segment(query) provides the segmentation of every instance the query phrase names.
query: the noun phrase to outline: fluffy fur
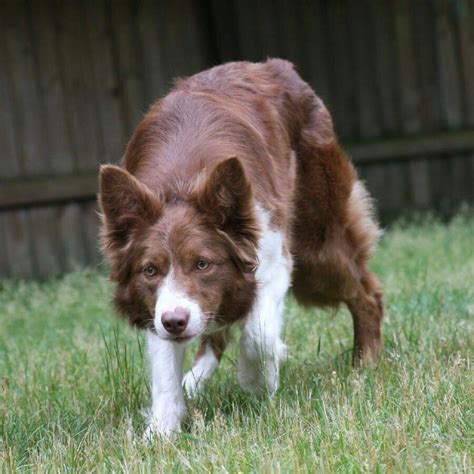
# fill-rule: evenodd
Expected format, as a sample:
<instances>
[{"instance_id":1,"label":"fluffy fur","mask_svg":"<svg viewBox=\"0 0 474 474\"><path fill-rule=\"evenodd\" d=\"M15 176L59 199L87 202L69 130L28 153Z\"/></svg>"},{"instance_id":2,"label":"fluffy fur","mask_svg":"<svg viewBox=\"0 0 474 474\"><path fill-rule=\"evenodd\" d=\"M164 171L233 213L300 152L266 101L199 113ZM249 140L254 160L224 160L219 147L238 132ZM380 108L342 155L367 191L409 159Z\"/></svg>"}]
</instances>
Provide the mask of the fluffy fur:
<instances>
[{"instance_id":1,"label":"fluffy fur","mask_svg":"<svg viewBox=\"0 0 474 474\"><path fill-rule=\"evenodd\" d=\"M243 389L258 392L277 390L279 363L286 348L280 338L285 295L291 283L297 299L305 305L348 305L354 320L354 364L378 356L381 347L382 295L377 279L366 267L380 233L373 217L371 201L352 165L337 143L329 113L324 105L288 62L276 59L257 64L242 62L225 64L180 81L168 95L153 105L135 132L127 148L121 167L106 164L101 168L100 203L103 211L102 244L111 266L111 277L117 284L115 303L117 310L134 325L148 331L153 400L148 434L157 432L165 435L179 430L185 411L182 384L190 395L198 392L216 369L227 342L227 328L235 322L242 327L238 379ZM202 340L193 369L182 379L182 361L185 344L198 336ZM164 315L180 326L177 333L164 326Z\"/></svg>"}]
</instances>

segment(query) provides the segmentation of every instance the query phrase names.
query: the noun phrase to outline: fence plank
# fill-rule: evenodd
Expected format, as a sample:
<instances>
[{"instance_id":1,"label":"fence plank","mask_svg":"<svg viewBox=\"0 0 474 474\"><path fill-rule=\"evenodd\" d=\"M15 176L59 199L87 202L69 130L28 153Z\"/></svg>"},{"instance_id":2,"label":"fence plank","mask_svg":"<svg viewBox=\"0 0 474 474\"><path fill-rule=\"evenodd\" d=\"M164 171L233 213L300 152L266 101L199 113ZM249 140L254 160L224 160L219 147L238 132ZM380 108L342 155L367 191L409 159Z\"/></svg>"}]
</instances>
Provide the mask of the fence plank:
<instances>
[{"instance_id":1,"label":"fence plank","mask_svg":"<svg viewBox=\"0 0 474 474\"><path fill-rule=\"evenodd\" d=\"M423 158L410 162L409 177L411 188L411 201L414 207L419 210L422 209L428 209L430 202L430 189L428 160L424 158Z\"/></svg>"},{"instance_id":2,"label":"fence plank","mask_svg":"<svg viewBox=\"0 0 474 474\"><path fill-rule=\"evenodd\" d=\"M458 132L442 133L434 135L417 136L406 138L400 138L370 142L354 143L345 143L355 161L372 161L388 159L410 159L415 156L425 155L428 157L445 153L453 153L459 151L474 149L474 131L462 131Z\"/></svg>"},{"instance_id":3,"label":"fence plank","mask_svg":"<svg viewBox=\"0 0 474 474\"><path fill-rule=\"evenodd\" d=\"M407 163L399 162L390 162L380 169L385 170L385 174L384 178L385 188L380 191L383 195L381 198L384 204L384 208L380 211L384 214L392 217L396 216L401 210L408 212L412 206L412 202L410 202L409 173Z\"/></svg>"},{"instance_id":4,"label":"fence plank","mask_svg":"<svg viewBox=\"0 0 474 474\"><path fill-rule=\"evenodd\" d=\"M441 106L440 95L437 71L437 60L435 48L420 47L420 45L430 45L435 44L435 28L433 20L434 14L434 9L433 2L429 1L420 1L412 3L412 13L414 30L413 35L414 44L419 46L414 47L414 55L416 59L416 69L417 85L419 93L419 113L421 117L420 129L425 133L429 133L439 131L442 125L441 116Z\"/></svg>"},{"instance_id":5,"label":"fence plank","mask_svg":"<svg viewBox=\"0 0 474 474\"><path fill-rule=\"evenodd\" d=\"M468 160L470 164L470 166L467 171L466 174L467 175L469 180L468 185L468 189L465 198L469 204L473 205L474 203L474 186L471 185L474 181L474 152L470 152L468 156Z\"/></svg>"},{"instance_id":6,"label":"fence plank","mask_svg":"<svg viewBox=\"0 0 474 474\"><path fill-rule=\"evenodd\" d=\"M355 66L355 59L347 52L350 42L349 33L349 22L347 9L339 2L329 2L327 5L327 34L328 48L330 51L330 60L328 67L331 77L331 81L334 85L334 90L338 92L332 96L332 104L331 111L333 115L335 128L339 136L343 139L346 137L356 137L358 132L358 125L356 89L353 73ZM322 63L318 67L322 69Z\"/></svg>"},{"instance_id":7,"label":"fence plank","mask_svg":"<svg viewBox=\"0 0 474 474\"><path fill-rule=\"evenodd\" d=\"M399 85L399 93L401 124L401 130L407 134L415 134L421 129L421 122L419 114L419 107L420 99L417 84L415 49L412 34L413 29L412 22L410 0L401 0L395 2L395 24L397 44L397 57Z\"/></svg>"},{"instance_id":8,"label":"fence plank","mask_svg":"<svg viewBox=\"0 0 474 474\"><path fill-rule=\"evenodd\" d=\"M449 129L455 129L461 126L462 122L462 101L460 93L461 89L461 84L459 66L457 59L459 51L456 46L456 38L454 32L454 25L450 2L446 0L435 0L435 13L436 35L438 58L438 72L440 83L440 91L442 102L442 113L445 125Z\"/></svg>"},{"instance_id":9,"label":"fence plank","mask_svg":"<svg viewBox=\"0 0 474 474\"><path fill-rule=\"evenodd\" d=\"M306 25L305 42L308 44L305 59L308 64L309 77L307 79L309 83L313 86L318 96L328 105L333 104L330 78L328 72L329 67L328 38L324 16L325 12L320 2L312 2L310 7L307 11L306 22L302 25Z\"/></svg>"},{"instance_id":10,"label":"fence plank","mask_svg":"<svg viewBox=\"0 0 474 474\"><path fill-rule=\"evenodd\" d=\"M166 89L168 85L168 79L166 75L170 71L164 71L161 57L162 49L170 46L171 38L167 38L163 45L160 41L160 33L158 30L159 7L158 3L148 0L143 0L138 3L136 13L134 26L135 26L138 40L135 44L136 48L134 52L140 60L140 72L142 76L145 93L145 105L147 109Z\"/></svg>"},{"instance_id":11,"label":"fence plank","mask_svg":"<svg viewBox=\"0 0 474 474\"><path fill-rule=\"evenodd\" d=\"M440 156L431 160L429 170L429 175L431 186L431 208L448 216L452 208L452 191L451 187L452 179L452 169L449 162L446 158L446 156Z\"/></svg>"},{"instance_id":12,"label":"fence plank","mask_svg":"<svg viewBox=\"0 0 474 474\"><path fill-rule=\"evenodd\" d=\"M237 32L235 6L235 2L231 0L224 2L220 0L209 0L207 7L209 10L209 15L210 21L208 26L211 30L212 34L212 52L215 54L214 61L220 60L222 62L236 60L243 57Z\"/></svg>"},{"instance_id":13,"label":"fence plank","mask_svg":"<svg viewBox=\"0 0 474 474\"><path fill-rule=\"evenodd\" d=\"M85 265L88 261L83 227L84 227L80 204L71 204L59 208L57 217L58 225L58 231L64 258L61 267L63 271L71 271Z\"/></svg>"},{"instance_id":14,"label":"fence plank","mask_svg":"<svg viewBox=\"0 0 474 474\"><path fill-rule=\"evenodd\" d=\"M144 71L140 72L138 58L134 51L139 48L136 45L138 40L136 29L132 27L135 20L135 16L129 2L119 1L108 5L108 9L111 15L113 40L112 44L113 54L117 63L118 71L118 76L120 83L120 94L124 110L125 136L129 137L136 126L144 115L146 102L145 93L140 76Z\"/></svg>"},{"instance_id":15,"label":"fence plank","mask_svg":"<svg viewBox=\"0 0 474 474\"><path fill-rule=\"evenodd\" d=\"M202 22L207 20L202 13L203 6L192 0L181 0L178 2L171 2L167 5L173 7L174 16L179 19L179 27L178 34L184 38L184 48L190 48L190 58L185 58L179 51L175 49L175 53L181 60L181 67L176 71L170 69L173 80L178 75L190 75L199 72L209 66L212 62L208 46L210 42L209 34L206 28L202 28ZM174 31L169 32L169 38L173 38Z\"/></svg>"},{"instance_id":16,"label":"fence plank","mask_svg":"<svg viewBox=\"0 0 474 474\"><path fill-rule=\"evenodd\" d=\"M285 45L280 42L279 33L279 29L282 25L278 25L278 17L283 15L278 6L276 4L274 9L269 10L267 6L264 2L260 1L254 4L256 18L259 26L257 32L261 46L258 56L262 58L278 56L289 58L290 57L289 52L284 49Z\"/></svg>"},{"instance_id":17,"label":"fence plank","mask_svg":"<svg viewBox=\"0 0 474 474\"><path fill-rule=\"evenodd\" d=\"M353 74L356 88L356 98L359 129L359 137L362 139L372 139L380 136L381 132L380 127L380 120L378 116L379 109L379 105L376 101L376 95L372 93L376 86L374 82L375 72L371 51L372 45L370 26L367 21L369 15L368 2L365 0L355 3L349 1L348 8L348 13L352 21L349 22L350 34L350 43L352 46L352 52L355 61Z\"/></svg>"},{"instance_id":18,"label":"fence plank","mask_svg":"<svg viewBox=\"0 0 474 474\"><path fill-rule=\"evenodd\" d=\"M385 168L368 163L357 167L360 177L365 184L376 204L377 211L380 215L384 215L390 210L387 202L386 201L387 195L385 191L386 187L386 172Z\"/></svg>"},{"instance_id":19,"label":"fence plank","mask_svg":"<svg viewBox=\"0 0 474 474\"><path fill-rule=\"evenodd\" d=\"M455 9L457 20L459 26L460 48L462 63L463 93L465 101L466 111L466 123L471 126L474 126L474 1L470 0L462 3L461 7Z\"/></svg>"},{"instance_id":20,"label":"fence plank","mask_svg":"<svg viewBox=\"0 0 474 474\"><path fill-rule=\"evenodd\" d=\"M98 210L96 202L85 203L82 207L82 211L85 235L85 241L87 250L87 254L89 262L95 264L99 263L102 259L99 248L98 230L100 221L98 214Z\"/></svg>"},{"instance_id":21,"label":"fence plank","mask_svg":"<svg viewBox=\"0 0 474 474\"><path fill-rule=\"evenodd\" d=\"M206 45L206 36L202 28L200 29L197 23L200 18L199 10L203 7L191 0L176 0L172 2L161 2L159 11L158 22L159 39L161 50L161 56L164 69L167 74L166 80L168 81L177 77L187 76L197 72L206 67L208 63L208 52L205 47ZM187 51L188 54L183 55L181 51ZM169 41L172 37L173 41Z\"/></svg>"},{"instance_id":22,"label":"fence plank","mask_svg":"<svg viewBox=\"0 0 474 474\"><path fill-rule=\"evenodd\" d=\"M401 95L401 128L405 133L413 135L422 131L425 124L423 119L422 94L420 86L427 68L425 59L420 59L424 62L421 73L418 67L420 60L417 54L419 48L415 48L416 40L420 34L420 27L416 25L416 16L411 8L412 4L406 0L395 2L396 20L396 27L399 50L399 75L401 83L400 91ZM410 163L408 168L411 200L410 205L415 208L423 204L430 190L427 169L423 162L423 152L420 152L421 158L418 162Z\"/></svg>"},{"instance_id":23,"label":"fence plank","mask_svg":"<svg viewBox=\"0 0 474 474\"><path fill-rule=\"evenodd\" d=\"M409 139L399 139L362 143L346 143L345 147L356 163L373 162L378 162L386 160L411 160L417 157L435 158L441 153L456 153L474 149L474 132L450 132L452 133L429 136L413 137ZM38 204L59 201L67 201L89 199L93 198L97 192L97 171L92 173L71 175L59 177L50 177L22 180L0 181L0 206L5 208L24 205Z\"/></svg>"},{"instance_id":24,"label":"fence plank","mask_svg":"<svg viewBox=\"0 0 474 474\"><path fill-rule=\"evenodd\" d=\"M436 66L435 53L431 51L424 51L417 47L415 53L417 68L416 74L418 83L419 103L419 114L421 122L417 124L419 130L430 131L438 129L441 115L439 95L436 82ZM426 157L422 156L419 160L411 161L407 170L410 189L411 206L417 210L426 209L430 201L431 188ZM426 21L432 11L432 5L428 2L419 2L413 8L413 39L416 44L429 44L434 42L434 33L431 22Z\"/></svg>"},{"instance_id":25,"label":"fence plank","mask_svg":"<svg viewBox=\"0 0 474 474\"><path fill-rule=\"evenodd\" d=\"M455 206L471 202L473 202L474 192L474 171L472 168L472 164L469 153L459 154L450 156L450 162L452 170L452 180L450 185L452 190L452 198Z\"/></svg>"},{"instance_id":26,"label":"fence plank","mask_svg":"<svg viewBox=\"0 0 474 474\"><path fill-rule=\"evenodd\" d=\"M51 0L37 1L30 2L29 14L32 19L31 24L33 41L38 62L39 80L45 105L45 113L42 119L48 139L48 162L49 166L48 174L64 174L72 172L74 168L74 162L73 149L71 141L71 117L66 112L66 101L70 99L65 97L62 77L63 73L61 64L58 60L58 48L53 20L51 13L54 7Z\"/></svg>"},{"instance_id":27,"label":"fence plank","mask_svg":"<svg viewBox=\"0 0 474 474\"><path fill-rule=\"evenodd\" d=\"M44 173L48 168L48 153L46 139L47 135L43 124L44 106L42 101L37 79L37 71L28 23L28 17L24 2L2 2L3 18L3 25L5 37L5 47L7 59L6 64L9 69L11 80L10 84L12 97L14 102L14 127L22 133L18 133L18 146L24 171L29 175L36 175Z\"/></svg>"},{"instance_id":28,"label":"fence plank","mask_svg":"<svg viewBox=\"0 0 474 474\"><path fill-rule=\"evenodd\" d=\"M237 36L240 46L242 57L252 61L257 61L261 59L263 49L261 44L258 32L259 27L254 14L254 5L247 0L235 0L234 4L236 19Z\"/></svg>"},{"instance_id":29,"label":"fence plank","mask_svg":"<svg viewBox=\"0 0 474 474\"><path fill-rule=\"evenodd\" d=\"M8 68L7 57L5 48L6 40L6 28L4 28L3 23L5 17L2 8L2 4L0 4L0 64L4 65L0 70L0 103L2 104L0 108L0 122L2 125L0 128L0 148L2 151L2 165L0 168L0 179L10 179L19 176L21 167L19 157L19 151L17 148L17 140L15 135L14 116L13 106L12 102L11 83L8 72Z\"/></svg>"},{"instance_id":30,"label":"fence plank","mask_svg":"<svg viewBox=\"0 0 474 474\"><path fill-rule=\"evenodd\" d=\"M65 91L67 98L67 115L72 118L72 141L76 159L75 167L78 171L85 172L97 169L100 153L100 125L98 119L98 107L95 96L95 86L91 66L90 45L85 34L85 14L81 2L56 2L54 12L56 22L58 26L56 40L60 48L60 56L61 66L64 73Z\"/></svg>"},{"instance_id":31,"label":"fence plank","mask_svg":"<svg viewBox=\"0 0 474 474\"><path fill-rule=\"evenodd\" d=\"M300 2L288 2L285 0L276 0L270 16L267 4L267 12L261 10L258 20L258 30L260 34L260 44L265 45L265 39L262 33L261 23L265 21L272 23L267 27L276 31L276 38L275 46L270 52L271 56L280 56L297 64L302 64L303 52L302 31L301 33L300 21L303 11ZM260 60L266 59L267 53L262 46Z\"/></svg>"},{"instance_id":32,"label":"fence plank","mask_svg":"<svg viewBox=\"0 0 474 474\"><path fill-rule=\"evenodd\" d=\"M31 247L31 231L29 223L29 217L27 211L21 210L17 210L4 213L4 225L6 241L6 252L9 263L9 276L16 278L22 278L32 276L35 272L35 267L34 265L35 257Z\"/></svg>"},{"instance_id":33,"label":"fence plank","mask_svg":"<svg viewBox=\"0 0 474 474\"><path fill-rule=\"evenodd\" d=\"M4 213L0 213L0 277L6 277L10 276L10 272L8 255L7 244L7 235L6 220L6 216Z\"/></svg>"},{"instance_id":34,"label":"fence plank","mask_svg":"<svg viewBox=\"0 0 474 474\"><path fill-rule=\"evenodd\" d=\"M28 210L30 222L31 235L33 252L36 256L36 275L43 277L60 274L61 269L61 247L58 235L57 221L56 216L57 210L53 207L43 207L41 208L35 208Z\"/></svg>"},{"instance_id":35,"label":"fence plank","mask_svg":"<svg viewBox=\"0 0 474 474\"><path fill-rule=\"evenodd\" d=\"M395 33L394 29L392 5L390 2L382 1L369 2L369 16L368 20L372 26L374 33L374 40L372 45L375 55L374 60L375 64L376 86L371 94L377 93L380 106L380 115L383 131L385 135L394 135L400 131L397 100L396 96L398 82L396 66L394 59L396 56ZM346 76L351 77L350 71Z\"/></svg>"},{"instance_id":36,"label":"fence plank","mask_svg":"<svg viewBox=\"0 0 474 474\"><path fill-rule=\"evenodd\" d=\"M98 118L100 134L98 158L100 162L115 162L119 160L123 151L125 138L124 127L122 121L123 114L119 95L119 84L112 56L110 30L107 24L105 0L88 0L83 3L86 11L86 35L91 46L90 51L90 59L94 80L95 99L97 103L99 114Z\"/></svg>"},{"instance_id":37,"label":"fence plank","mask_svg":"<svg viewBox=\"0 0 474 474\"><path fill-rule=\"evenodd\" d=\"M51 177L11 181L0 183L0 208L34 204L34 205L56 201L67 201L84 199L93 197L97 192L98 176L95 172L91 174L81 175L75 175L60 177Z\"/></svg>"}]
</instances>

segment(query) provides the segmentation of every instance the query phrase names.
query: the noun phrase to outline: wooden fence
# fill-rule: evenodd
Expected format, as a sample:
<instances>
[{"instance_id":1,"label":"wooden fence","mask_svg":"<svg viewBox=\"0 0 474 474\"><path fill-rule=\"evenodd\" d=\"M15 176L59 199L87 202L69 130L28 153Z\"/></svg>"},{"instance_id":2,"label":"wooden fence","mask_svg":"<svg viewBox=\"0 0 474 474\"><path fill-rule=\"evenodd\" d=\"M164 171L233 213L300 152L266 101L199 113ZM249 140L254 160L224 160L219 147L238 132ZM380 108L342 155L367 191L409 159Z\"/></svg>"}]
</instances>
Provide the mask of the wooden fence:
<instances>
[{"instance_id":1,"label":"wooden fence","mask_svg":"<svg viewBox=\"0 0 474 474\"><path fill-rule=\"evenodd\" d=\"M103 162L117 162L134 127L152 101L167 91L173 77L187 75L220 62L237 59L260 60L272 55L291 59L333 112L336 129L378 202L382 219L407 211L433 209L449 214L463 202L474 202L474 0L311 1L205 0L130 1L2 0L0 8L0 276L20 277L57 274L84 264L98 262L96 195L98 165Z\"/></svg>"}]
</instances>

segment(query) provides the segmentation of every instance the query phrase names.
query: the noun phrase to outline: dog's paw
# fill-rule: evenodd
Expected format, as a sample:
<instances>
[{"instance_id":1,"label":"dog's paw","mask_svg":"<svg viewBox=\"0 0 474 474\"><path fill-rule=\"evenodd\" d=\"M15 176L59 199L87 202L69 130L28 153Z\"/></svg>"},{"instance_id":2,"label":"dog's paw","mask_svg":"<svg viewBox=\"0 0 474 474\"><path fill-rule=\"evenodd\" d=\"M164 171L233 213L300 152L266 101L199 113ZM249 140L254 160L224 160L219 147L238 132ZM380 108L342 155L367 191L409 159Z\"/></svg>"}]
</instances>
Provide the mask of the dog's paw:
<instances>
[{"instance_id":1,"label":"dog's paw","mask_svg":"<svg viewBox=\"0 0 474 474\"><path fill-rule=\"evenodd\" d=\"M155 419L150 419L146 428L143 434L143 441L148 443L156 439L167 441L171 441L180 433L181 429L181 425L180 421L175 420L170 424L168 419L167 421Z\"/></svg>"},{"instance_id":2,"label":"dog's paw","mask_svg":"<svg viewBox=\"0 0 474 474\"><path fill-rule=\"evenodd\" d=\"M271 396L277 391L279 383L279 370L278 361L270 358L270 359L263 361L254 361L248 360L244 357L241 357L239 361L238 372L238 381L241 388L246 392L259 395L268 394Z\"/></svg>"},{"instance_id":3,"label":"dog's paw","mask_svg":"<svg viewBox=\"0 0 474 474\"><path fill-rule=\"evenodd\" d=\"M147 427L143 435L143 440L148 442L157 437L166 440L173 439L181 430L181 423L185 415L186 410L184 405L173 404L172 402L167 404L161 403L156 407L146 413L147 423Z\"/></svg>"},{"instance_id":4,"label":"dog's paw","mask_svg":"<svg viewBox=\"0 0 474 474\"><path fill-rule=\"evenodd\" d=\"M204 381L200 378L190 369L185 375L183 379L182 384L184 390L189 398L193 398L197 396L202 390L204 386Z\"/></svg>"},{"instance_id":5,"label":"dog's paw","mask_svg":"<svg viewBox=\"0 0 474 474\"><path fill-rule=\"evenodd\" d=\"M148 443L158 439L162 441L172 441L177 435L181 431L180 426L168 427L154 421L150 421L143 434L142 438L143 442Z\"/></svg>"},{"instance_id":6,"label":"dog's paw","mask_svg":"<svg viewBox=\"0 0 474 474\"><path fill-rule=\"evenodd\" d=\"M261 377L249 377L248 374L244 374L240 371L238 374L238 379L239 385L243 391L251 394L255 394L259 395L264 392L264 383L262 383L263 376Z\"/></svg>"}]
</instances>

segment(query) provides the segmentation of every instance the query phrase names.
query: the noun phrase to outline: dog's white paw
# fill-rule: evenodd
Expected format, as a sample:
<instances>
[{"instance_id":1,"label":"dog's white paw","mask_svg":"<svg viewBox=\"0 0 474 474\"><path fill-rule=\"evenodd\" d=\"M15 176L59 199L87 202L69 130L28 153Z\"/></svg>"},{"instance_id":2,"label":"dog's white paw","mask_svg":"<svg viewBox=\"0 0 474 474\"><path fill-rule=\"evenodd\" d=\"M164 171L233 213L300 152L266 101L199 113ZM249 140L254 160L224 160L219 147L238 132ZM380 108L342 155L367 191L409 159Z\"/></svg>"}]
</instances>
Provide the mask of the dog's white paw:
<instances>
[{"instance_id":1,"label":"dog's white paw","mask_svg":"<svg viewBox=\"0 0 474 474\"><path fill-rule=\"evenodd\" d=\"M265 394L274 395L278 388L279 384L279 380L278 371L275 367L260 370L250 371L239 370L238 375L238 381L241 388L246 392L260 395Z\"/></svg>"},{"instance_id":2,"label":"dog's white paw","mask_svg":"<svg viewBox=\"0 0 474 474\"><path fill-rule=\"evenodd\" d=\"M238 381L240 386L242 390L249 393L260 394L264 392L264 385L263 381L264 379L263 374L258 374L253 372L251 373L241 370L239 370L238 375Z\"/></svg>"},{"instance_id":3,"label":"dog's white paw","mask_svg":"<svg viewBox=\"0 0 474 474\"><path fill-rule=\"evenodd\" d=\"M163 439L171 439L181 431L181 423L185 415L186 410L184 405L176 404L172 402L166 404L162 403L155 407L147 413L147 427L143 435L143 441L150 441L157 436Z\"/></svg>"},{"instance_id":4,"label":"dog's white paw","mask_svg":"<svg viewBox=\"0 0 474 474\"><path fill-rule=\"evenodd\" d=\"M282 355L286 357L286 346L282 343L278 348L278 357L270 356L261 360L248 359L243 353L239 359L238 370L238 379L240 387L247 392L258 394L268 393L272 395L277 391L279 384L279 362Z\"/></svg>"},{"instance_id":5,"label":"dog's white paw","mask_svg":"<svg viewBox=\"0 0 474 474\"><path fill-rule=\"evenodd\" d=\"M148 443L154 440L159 439L163 441L172 441L181 430L180 425L172 427L167 427L155 421L150 421L143 434L142 438L144 442Z\"/></svg>"},{"instance_id":6,"label":"dog's white paw","mask_svg":"<svg viewBox=\"0 0 474 474\"><path fill-rule=\"evenodd\" d=\"M169 420L165 421L152 418L154 419L149 420L146 428L143 434L143 441L150 442L159 437L162 440L173 440L176 436L181 430L181 424L180 420L175 420L169 424Z\"/></svg>"},{"instance_id":7,"label":"dog's white paw","mask_svg":"<svg viewBox=\"0 0 474 474\"><path fill-rule=\"evenodd\" d=\"M215 354L215 353L211 346L207 344L205 352L197 358L191 370L186 373L182 381L182 385L187 395L191 398L201 392L208 381L212 376L219 365L219 361Z\"/></svg>"},{"instance_id":8,"label":"dog's white paw","mask_svg":"<svg viewBox=\"0 0 474 474\"><path fill-rule=\"evenodd\" d=\"M255 350L255 343L246 343L246 340L241 340L241 351L238 363L238 379L240 387L247 392L259 394L266 393L272 395L277 391L279 384L279 371L280 361L288 358L287 347L278 337L274 342L266 351Z\"/></svg>"},{"instance_id":9,"label":"dog's white paw","mask_svg":"<svg viewBox=\"0 0 474 474\"><path fill-rule=\"evenodd\" d=\"M203 390L204 386L204 379L200 378L190 369L185 375L183 379L182 384L184 390L189 398L194 398Z\"/></svg>"}]
</instances>

